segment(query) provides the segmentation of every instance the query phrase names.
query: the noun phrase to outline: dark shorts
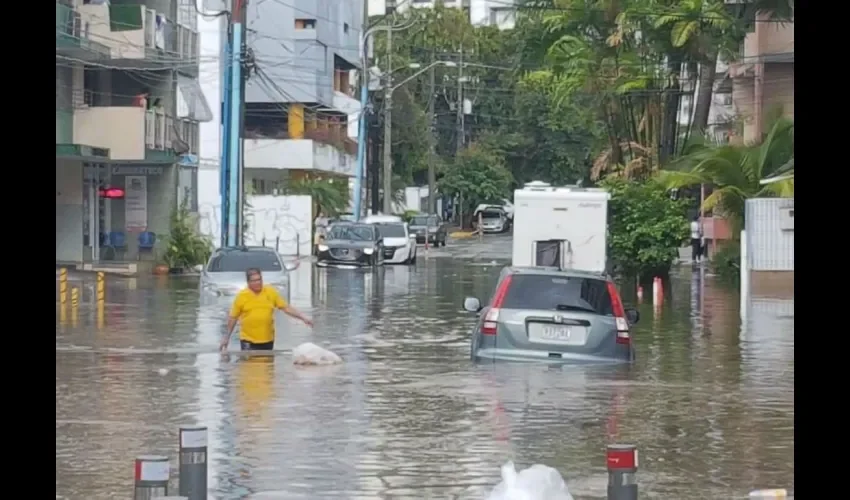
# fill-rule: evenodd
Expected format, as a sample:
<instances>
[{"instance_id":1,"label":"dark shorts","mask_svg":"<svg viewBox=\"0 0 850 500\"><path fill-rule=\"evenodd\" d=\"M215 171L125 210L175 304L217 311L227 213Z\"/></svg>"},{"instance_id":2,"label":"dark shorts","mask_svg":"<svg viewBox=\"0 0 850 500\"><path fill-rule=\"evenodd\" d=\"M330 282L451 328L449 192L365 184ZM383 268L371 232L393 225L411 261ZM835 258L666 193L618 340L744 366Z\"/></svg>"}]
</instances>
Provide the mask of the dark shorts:
<instances>
[{"instance_id":1,"label":"dark shorts","mask_svg":"<svg viewBox=\"0 0 850 500\"><path fill-rule=\"evenodd\" d=\"M269 351L273 350L274 342L260 343L254 343L242 340L240 340L240 346L241 350L246 351Z\"/></svg>"}]
</instances>

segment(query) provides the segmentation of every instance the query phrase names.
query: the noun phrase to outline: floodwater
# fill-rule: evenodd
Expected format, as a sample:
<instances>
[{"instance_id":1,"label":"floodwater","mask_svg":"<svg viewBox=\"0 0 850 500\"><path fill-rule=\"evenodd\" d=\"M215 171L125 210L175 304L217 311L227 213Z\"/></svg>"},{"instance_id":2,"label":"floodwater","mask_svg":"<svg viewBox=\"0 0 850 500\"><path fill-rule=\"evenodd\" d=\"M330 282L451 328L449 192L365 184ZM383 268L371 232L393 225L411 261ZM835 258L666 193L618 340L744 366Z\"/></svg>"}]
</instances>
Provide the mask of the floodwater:
<instances>
[{"instance_id":1,"label":"floodwater","mask_svg":"<svg viewBox=\"0 0 850 500\"><path fill-rule=\"evenodd\" d=\"M745 498L751 489L794 487L794 334L792 301L753 300L747 325L740 328L738 297L688 265L676 272L662 308L641 304L641 320L634 332L638 360L631 367L553 367L525 364L471 364L467 333L474 319L459 309L464 295L488 296L500 269L478 242L478 261L460 260L464 243L421 257L415 267L388 267L378 272L314 268L306 263L292 274L291 302L316 320L312 331L282 316L278 322L278 351L271 356L220 355L216 353L228 303L199 304L196 278L109 279L103 323L99 325L91 298L92 282L75 276L71 285L83 287L83 301L76 316L56 317L56 477L57 499L131 499L134 456L165 453L176 466L177 428L184 423L209 426L210 496L219 499L254 498L316 499L483 498L499 480L499 466L509 459L524 467L540 462L559 469L577 499L606 497L605 445L613 442L638 445L640 452L639 484L642 498ZM296 369L288 354L294 346L306 340L331 348L346 360L341 366ZM503 249L510 244L498 237L491 244Z\"/></svg>"}]
</instances>

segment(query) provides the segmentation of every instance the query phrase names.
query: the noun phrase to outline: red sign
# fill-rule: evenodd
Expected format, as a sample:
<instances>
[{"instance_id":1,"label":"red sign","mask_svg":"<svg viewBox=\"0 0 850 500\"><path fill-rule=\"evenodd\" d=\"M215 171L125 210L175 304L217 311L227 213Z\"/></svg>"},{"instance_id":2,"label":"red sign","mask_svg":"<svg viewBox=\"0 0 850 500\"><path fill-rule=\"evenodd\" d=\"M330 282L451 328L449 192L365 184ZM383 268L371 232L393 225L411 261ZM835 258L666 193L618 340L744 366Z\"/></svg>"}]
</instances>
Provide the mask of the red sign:
<instances>
[{"instance_id":1,"label":"red sign","mask_svg":"<svg viewBox=\"0 0 850 500\"><path fill-rule=\"evenodd\" d=\"M119 199L124 198L125 194L125 190L121 188L115 187L107 187L99 189L99 196L104 198L111 199Z\"/></svg>"}]
</instances>

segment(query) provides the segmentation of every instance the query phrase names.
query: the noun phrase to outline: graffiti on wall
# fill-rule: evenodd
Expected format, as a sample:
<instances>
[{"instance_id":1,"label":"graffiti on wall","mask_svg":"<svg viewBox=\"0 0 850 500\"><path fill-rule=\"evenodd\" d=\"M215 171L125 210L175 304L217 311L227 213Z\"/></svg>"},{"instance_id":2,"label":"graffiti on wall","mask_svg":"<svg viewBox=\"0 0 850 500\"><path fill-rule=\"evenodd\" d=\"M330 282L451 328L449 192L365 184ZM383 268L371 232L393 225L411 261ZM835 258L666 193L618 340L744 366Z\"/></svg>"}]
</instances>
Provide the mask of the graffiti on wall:
<instances>
[{"instance_id":1,"label":"graffiti on wall","mask_svg":"<svg viewBox=\"0 0 850 500\"><path fill-rule=\"evenodd\" d=\"M245 233L245 244L251 246L264 246L277 249L281 255L310 255L312 244L312 201L310 196L288 196L254 195L248 197L247 203L250 207L245 213L245 222L247 226ZM221 204L202 204L199 208L199 231L210 238L216 243L220 241L220 232Z\"/></svg>"}]
</instances>

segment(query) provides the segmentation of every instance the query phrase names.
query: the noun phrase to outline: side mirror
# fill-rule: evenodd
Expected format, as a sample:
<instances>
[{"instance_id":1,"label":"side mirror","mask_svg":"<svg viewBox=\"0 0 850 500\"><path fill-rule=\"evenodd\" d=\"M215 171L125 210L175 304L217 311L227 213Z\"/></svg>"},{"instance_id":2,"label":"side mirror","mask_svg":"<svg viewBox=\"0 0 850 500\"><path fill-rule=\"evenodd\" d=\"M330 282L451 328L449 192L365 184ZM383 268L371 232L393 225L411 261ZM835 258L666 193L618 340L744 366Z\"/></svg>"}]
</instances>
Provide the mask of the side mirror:
<instances>
[{"instance_id":1,"label":"side mirror","mask_svg":"<svg viewBox=\"0 0 850 500\"><path fill-rule=\"evenodd\" d=\"M479 299L472 297L467 297L464 300L463 308L468 312L479 312L482 308Z\"/></svg>"},{"instance_id":2,"label":"side mirror","mask_svg":"<svg viewBox=\"0 0 850 500\"><path fill-rule=\"evenodd\" d=\"M635 308L629 308L625 310L627 322L631 325L637 324L640 319L640 314Z\"/></svg>"}]
</instances>

